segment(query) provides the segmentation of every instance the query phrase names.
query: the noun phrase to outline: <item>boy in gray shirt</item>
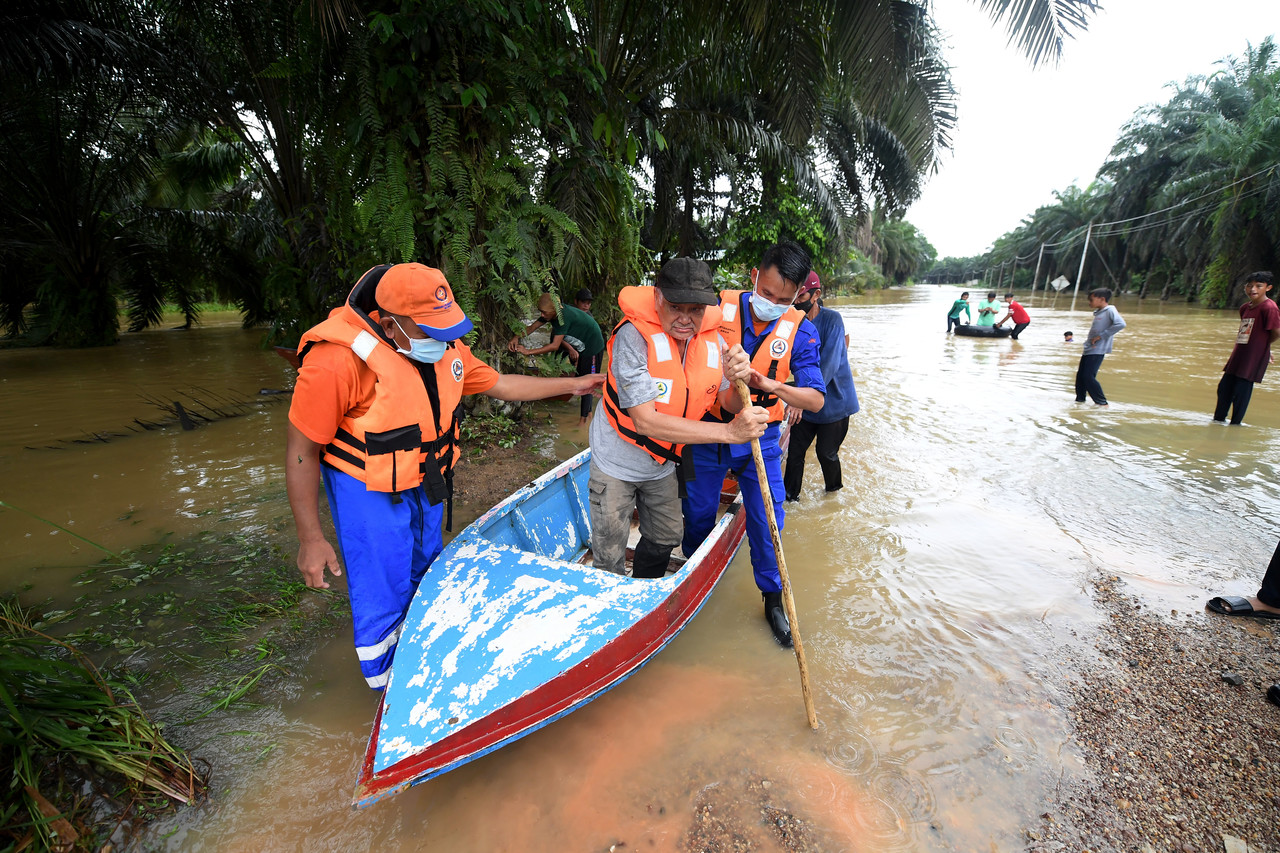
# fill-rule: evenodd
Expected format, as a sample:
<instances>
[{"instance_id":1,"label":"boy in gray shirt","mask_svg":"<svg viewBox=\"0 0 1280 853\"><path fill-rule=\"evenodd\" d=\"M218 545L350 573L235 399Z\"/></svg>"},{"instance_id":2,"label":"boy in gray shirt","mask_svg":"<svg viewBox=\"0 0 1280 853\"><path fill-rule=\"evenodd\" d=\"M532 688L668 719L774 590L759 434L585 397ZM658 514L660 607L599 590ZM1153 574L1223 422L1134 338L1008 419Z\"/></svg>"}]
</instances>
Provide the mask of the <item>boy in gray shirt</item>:
<instances>
[{"instance_id":1,"label":"boy in gray shirt","mask_svg":"<svg viewBox=\"0 0 1280 853\"><path fill-rule=\"evenodd\" d=\"M1094 310L1094 318L1085 341L1075 381L1076 402L1085 402L1086 392L1096 405L1106 407L1108 403L1102 388L1096 376L1105 355L1112 351L1112 340L1115 334L1127 326L1115 307L1108 304L1113 293L1107 288L1098 288L1089 293L1089 304Z\"/></svg>"}]
</instances>

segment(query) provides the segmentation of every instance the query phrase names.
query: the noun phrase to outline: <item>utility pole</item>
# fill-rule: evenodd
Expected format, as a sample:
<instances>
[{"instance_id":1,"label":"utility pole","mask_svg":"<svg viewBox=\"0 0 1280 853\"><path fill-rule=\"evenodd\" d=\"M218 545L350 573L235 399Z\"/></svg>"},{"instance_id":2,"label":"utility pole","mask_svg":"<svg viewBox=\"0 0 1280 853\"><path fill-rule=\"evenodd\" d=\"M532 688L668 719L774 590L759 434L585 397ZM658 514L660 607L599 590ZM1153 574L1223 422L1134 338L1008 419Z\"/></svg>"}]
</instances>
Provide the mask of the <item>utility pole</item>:
<instances>
[{"instance_id":1,"label":"utility pole","mask_svg":"<svg viewBox=\"0 0 1280 853\"><path fill-rule=\"evenodd\" d=\"M1077 296L1085 262L1091 234L1092 221L1089 221L1088 226L1077 277L1073 291L1073 296L1070 310L1074 311Z\"/></svg>"},{"instance_id":2,"label":"utility pole","mask_svg":"<svg viewBox=\"0 0 1280 853\"><path fill-rule=\"evenodd\" d=\"M1031 300L1034 299L1035 292L1041 265L1045 244L1046 243L1042 242L1040 248L1035 272L1033 277L1033 281L1031 291Z\"/></svg>"}]
</instances>

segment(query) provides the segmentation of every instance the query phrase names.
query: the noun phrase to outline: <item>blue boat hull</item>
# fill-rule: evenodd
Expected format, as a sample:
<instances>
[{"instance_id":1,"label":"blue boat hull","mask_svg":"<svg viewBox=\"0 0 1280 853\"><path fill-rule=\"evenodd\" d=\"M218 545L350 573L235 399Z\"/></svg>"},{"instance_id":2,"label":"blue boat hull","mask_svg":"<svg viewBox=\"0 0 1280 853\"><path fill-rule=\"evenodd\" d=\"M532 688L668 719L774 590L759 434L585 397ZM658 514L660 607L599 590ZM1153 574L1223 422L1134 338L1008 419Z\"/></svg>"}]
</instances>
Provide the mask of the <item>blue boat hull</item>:
<instances>
[{"instance_id":1,"label":"blue boat hull","mask_svg":"<svg viewBox=\"0 0 1280 853\"><path fill-rule=\"evenodd\" d=\"M589 451L585 451L515 493L465 529L448 546L428 571L409 609L356 790L354 804L361 807L487 754L571 712L623 681L666 645L702 607L741 543L745 524L739 501L734 499L705 543L676 573L655 580L620 577L583 564L590 542L587 490Z\"/></svg>"}]
</instances>

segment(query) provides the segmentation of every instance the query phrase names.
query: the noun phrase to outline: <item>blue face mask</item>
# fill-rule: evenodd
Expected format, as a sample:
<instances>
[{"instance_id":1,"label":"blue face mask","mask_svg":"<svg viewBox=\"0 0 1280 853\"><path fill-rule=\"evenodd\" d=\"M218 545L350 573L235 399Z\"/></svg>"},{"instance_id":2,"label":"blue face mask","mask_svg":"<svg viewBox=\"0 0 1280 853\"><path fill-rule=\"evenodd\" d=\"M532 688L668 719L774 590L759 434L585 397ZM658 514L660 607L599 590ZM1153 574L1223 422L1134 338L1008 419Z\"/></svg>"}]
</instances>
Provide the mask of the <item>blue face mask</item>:
<instances>
[{"instance_id":1,"label":"blue face mask","mask_svg":"<svg viewBox=\"0 0 1280 853\"><path fill-rule=\"evenodd\" d=\"M418 362L430 364L438 362L443 358L448 346L447 342L436 340L432 338L417 339L411 338L406 333L406 337L409 338L410 350L405 350L396 345L397 351ZM403 328L396 319L395 322L403 333Z\"/></svg>"},{"instance_id":2,"label":"blue face mask","mask_svg":"<svg viewBox=\"0 0 1280 853\"><path fill-rule=\"evenodd\" d=\"M763 322L771 322L781 317L791 307L790 303L786 304L778 304L770 301L759 294L757 289L752 291L750 303L752 310L756 317ZM756 287L758 288L758 281Z\"/></svg>"}]
</instances>

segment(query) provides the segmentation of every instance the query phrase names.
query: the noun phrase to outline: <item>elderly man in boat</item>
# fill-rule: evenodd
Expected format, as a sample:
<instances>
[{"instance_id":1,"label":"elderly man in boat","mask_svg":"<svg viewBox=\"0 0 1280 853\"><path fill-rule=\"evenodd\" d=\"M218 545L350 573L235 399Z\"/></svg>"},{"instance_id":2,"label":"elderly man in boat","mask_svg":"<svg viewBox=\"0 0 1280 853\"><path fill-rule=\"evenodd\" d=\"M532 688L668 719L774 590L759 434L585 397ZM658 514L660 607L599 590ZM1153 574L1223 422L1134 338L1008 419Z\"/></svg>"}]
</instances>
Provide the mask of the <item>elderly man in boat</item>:
<instances>
[{"instance_id":1,"label":"elderly man in boat","mask_svg":"<svg viewBox=\"0 0 1280 853\"><path fill-rule=\"evenodd\" d=\"M750 378L750 361L741 346L727 347L720 335L721 317L708 265L693 258L674 258L661 267L653 287L625 286L617 297L624 316L610 339L603 408L606 418L597 417L590 426L591 459L589 484L593 565L622 575L632 513L638 509L640 538L634 550L632 577L661 578L666 572L673 549L682 542L681 487L689 472L687 444L747 442L763 434L768 416L760 407L743 408L730 383ZM730 417L714 422L702 421L703 415L717 402ZM717 496L722 481L715 481Z\"/></svg>"},{"instance_id":2,"label":"elderly man in boat","mask_svg":"<svg viewBox=\"0 0 1280 853\"><path fill-rule=\"evenodd\" d=\"M760 441L773 507L766 509L750 447L700 444L692 453L697 477L690 482L684 504L685 519L684 554L690 556L714 526L722 477L730 470L737 473L746 513L746 525L754 576L763 597L764 617L779 645L792 646L790 625L782 603L780 574L766 512L773 511L779 529L783 528L785 492L779 438L785 407L814 413L823 409L826 387L820 368L819 332L792 303L810 272L810 257L800 245L787 240L765 251L758 268L752 271L753 291L724 290L720 293L721 333L727 342L742 346L752 357L752 401L769 412L769 427ZM795 384L785 384L793 376ZM706 416L715 419L715 411Z\"/></svg>"},{"instance_id":3,"label":"elderly man in boat","mask_svg":"<svg viewBox=\"0 0 1280 853\"><path fill-rule=\"evenodd\" d=\"M604 382L601 376L542 378L498 373L473 355L460 338L472 329L441 271L416 263L376 266L359 279L344 304L303 335L297 350L301 363L289 415L286 468L286 487L300 543L297 563L308 587L328 588L325 573L342 574L336 552L323 534L318 507L319 483L323 481L348 577L356 650L363 675L371 689L384 688L406 611L428 566L442 550L445 505L451 505L453 467L460 454L455 413L463 395L481 393L503 400L532 400L560 394L589 394Z\"/></svg>"}]
</instances>

